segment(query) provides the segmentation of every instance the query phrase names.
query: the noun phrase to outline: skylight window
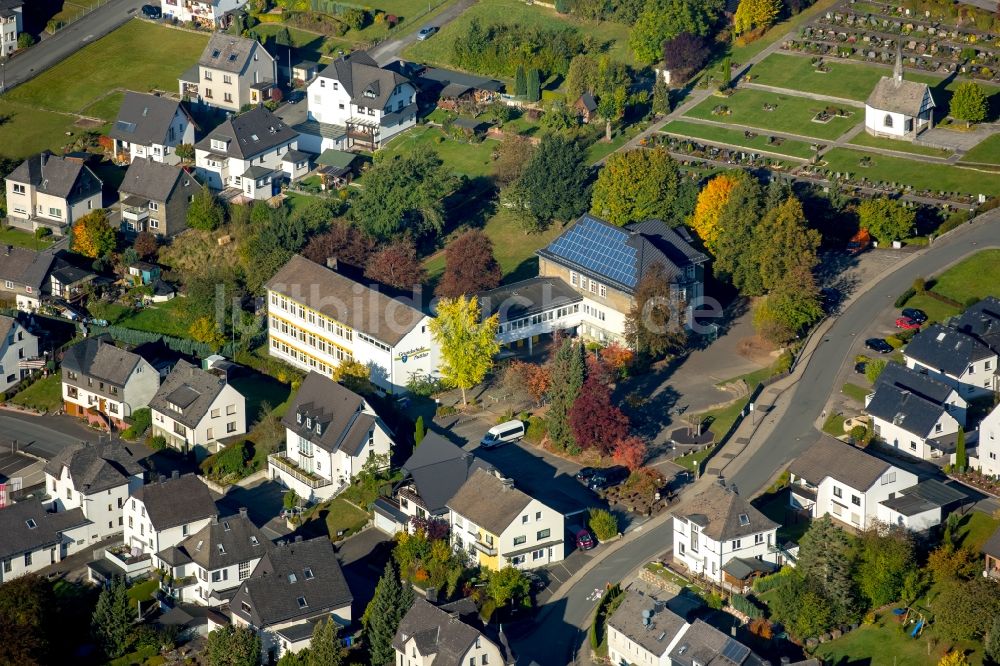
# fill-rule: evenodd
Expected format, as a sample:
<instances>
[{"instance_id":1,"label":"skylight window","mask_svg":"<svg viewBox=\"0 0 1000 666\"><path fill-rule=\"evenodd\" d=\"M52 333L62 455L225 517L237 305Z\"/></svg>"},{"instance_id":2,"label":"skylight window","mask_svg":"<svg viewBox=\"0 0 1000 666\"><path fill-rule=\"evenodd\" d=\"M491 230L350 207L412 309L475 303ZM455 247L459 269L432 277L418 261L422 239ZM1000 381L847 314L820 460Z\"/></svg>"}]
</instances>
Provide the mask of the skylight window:
<instances>
[{"instance_id":1,"label":"skylight window","mask_svg":"<svg viewBox=\"0 0 1000 666\"><path fill-rule=\"evenodd\" d=\"M297 601L300 608L306 608L308 605L305 597L298 597Z\"/></svg>"},{"instance_id":2,"label":"skylight window","mask_svg":"<svg viewBox=\"0 0 1000 666\"><path fill-rule=\"evenodd\" d=\"M293 584L297 582L297 577L295 573L290 573L289 572L288 577L289 582Z\"/></svg>"},{"instance_id":3,"label":"skylight window","mask_svg":"<svg viewBox=\"0 0 1000 666\"><path fill-rule=\"evenodd\" d=\"M259 541L256 536L251 536L250 539L252 546L257 546L259 545Z\"/></svg>"},{"instance_id":4,"label":"skylight window","mask_svg":"<svg viewBox=\"0 0 1000 666\"><path fill-rule=\"evenodd\" d=\"M237 55L235 54L231 54L229 57L229 61L231 62L235 62L237 59Z\"/></svg>"},{"instance_id":5,"label":"skylight window","mask_svg":"<svg viewBox=\"0 0 1000 666\"><path fill-rule=\"evenodd\" d=\"M314 578L314 574L310 568L305 568L304 571L304 576L306 580L310 580Z\"/></svg>"},{"instance_id":6,"label":"skylight window","mask_svg":"<svg viewBox=\"0 0 1000 666\"><path fill-rule=\"evenodd\" d=\"M746 514L740 514L739 517L740 525L743 526L748 526L750 523L749 516Z\"/></svg>"},{"instance_id":7,"label":"skylight window","mask_svg":"<svg viewBox=\"0 0 1000 666\"><path fill-rule=\"evenodd\" d=\"M221 51L217 49L214 49L211 57L213 58L217 58L221 55Z\"/></svg>"},{"instance_id":8,"label":"skylight window","mask_svg":"<svg viewBox=\"0 0 1000 666\"><path fill-rule=\"evenodd\" d=\"M256 141L260 140L259 139L258 135L254 134L252 136L251 134L251 139L256 142Z\"/></svg>"},{"instance_id":9,"label":"skylight window","mask_svg":"<svg viewBox=\"0 0 1000 666\"><path fill-rule=\"evenodd\" d=\"M25 521L28 528L30 529L34 529L38 526L37 525L34 519L29 518Z\"/></svg>"},{"instance_id":10,"label":"skylight window","mask_svg":"<svg viewBox=\"0 0 1000 666\"><path fill-rule=\"evenodd\" d=\"M200 551L201 550L204 543L204 541L203 540L199 540L196 546L196 551Z\"/></svg>"},{"instance_id":11,"label":"skylight window","mask_svg":"<svg viewBox=\"0 0 1000 666\"><path fill-rule=\"evenodd\" d=\"M227 522L229 521L223 521L224 531L227 531L225 532L231 531L231 528L229 523Z\"/></svg>"},{"instance_id":12,"label":"skylight window","mask_svg":"<svg viewBox=\"0 0 1000 666\"><path fill-rule=\"evenodd\" d=\"M223 544L219 544L217 545L219 553L220 554L225 556L226 552Z\"/></svg>"}]
</instances>

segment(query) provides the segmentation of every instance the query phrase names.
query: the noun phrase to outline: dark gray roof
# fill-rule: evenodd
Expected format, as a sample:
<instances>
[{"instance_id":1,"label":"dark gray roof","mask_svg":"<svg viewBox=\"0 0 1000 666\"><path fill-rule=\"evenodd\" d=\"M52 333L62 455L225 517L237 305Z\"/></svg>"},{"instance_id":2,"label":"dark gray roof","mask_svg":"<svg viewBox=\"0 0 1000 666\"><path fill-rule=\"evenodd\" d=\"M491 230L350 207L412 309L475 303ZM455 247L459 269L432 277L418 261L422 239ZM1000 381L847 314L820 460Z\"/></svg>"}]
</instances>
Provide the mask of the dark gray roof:
<instances>
[{"instance_id":1,"label":"dark gray roof","mask_svg":"<svg viewBox=\"0 0 1000 666\"><path fill-rule=\"evenodd\" d=\"M274 632L288 641L293 643L309 639L311 639L317 625L323 618L316 618L281 628Z\"/></svg>"},{"instance_id":2,"label":"dark gray roof","mask_svg":"<svg viewBox=\"0 0 1000 666\"><path fill-rule=\"evenodd\" d=\"M63 285L72 285L76 283L97 276L94 272L68 265L65 265L51 271L50 278Z\"/></svg>"},{"instance_id":3,"label":"dark gray roof","mask_svg":"<svg viewBox=\"0 0 1000 666\"><path fill-rule=\"evenodd\" d=\"M722 568L723 571L738 580L745 580L755 573L767 574L777 571L780 567L773 563L764 560L760 560L753 558L742 558L736 557L729 560Z\"/></svg>"},{"instance_id":4,"label":"dark gray roof","mask_svg":"<svg viewBox=\"0 0 1000 666\"><path fill-rule=\"evenodd\" d=\"M669 653L670 662L679 666L693 666L697 663L701 666L757 666L762 660L746 646L699 619L692 624Z\"/></svg>"},{"instance_id":5,"label":"dark gray roof","mask_svg":"<svg viewBox=\"0 0 1000 666\"><path fill-rule=\"evenodd\" d=\"M435 514L443 510L458 490L477 469L490 469L489 465L434 432L429 432L402 467L405 475L411 479L418 494L429 512Z\"/></svg>"},{"instance_id":6,"label":"dark gray roof","mask_svg":"<svg viewBox=\"0 0 1000 666\"><path fill-rule=\"evenodd\" d=\"M376 418L363 410L370 408L362 397L326 376L312 370L303 381L297 393L283 416L282 422L287 428L323 449L330 452L342 451L348 455L356 455L368 440L368 435L376 423Z\"/></svg>"},{"instance_id":7,"label":"dark gray roof","mask_svg":"<svg viewBox=\"0 0 1000 666\"><path fill-rule=\"evenodd\" d=\"M176 187L187 187L191 196L202 188L195 178L184 171L181 167L158 162L145 158L136 158L129 166L119 190L123 198L131 195L155 202L166 202Z\"/></svg>"},{"instance_id":8,"label":"dark gray roof","mask_svg":"<svg viewBox=\"0 0 1000 666\"><path fill-rule=\"evenodd\" d=\"M182 359L177 362L149 403L150 408L166 415L190 428L196 428L226 385L226 380L213 373L204 370ZM171 408L171 403L182 410L179 412Z\"/></svg>"},{"instance_id":9,"label":"dark gray roof","mask_svg":"<svg viewBox=\"0 0 1000 666\"><path fill-rule=\"evenodd\" d=\"M104 380L120 387L124 386L132 372L142 359L139 355L117 347L107 337L99 336L85 339L65 351L62 362L63 369L75 372L81 376Z\"/></svg>"},{"instance_id":10,"label":"dark gray roof","mask_svg":"<svg viewBox=\"0 0 1000 666\"><path fill-rule=\"evenodd\" d=\"M657 657L662 656L674 638L686 625L685 619L667 607L667 600L632 590L626 590L624 599L607 621L607 625L613 628ZM643 621L643 611L652 611L648 627Z\"/></svg>"},{"instance_id":11,"label":"dark gray roof","mask_svg":"<svg viewBox=\"0 0 1000 666\"><path fill-rule=\"evenodd\" d=\"M996 558L1000 559L1000 528L998 528L985 543L981 549L981 552Z\"/></svg>"},{"instance_id":12,"label":"dark gray roof","mask_svg":"<svg viewBox=\"0 0 1000 666\"><path fill-rule=\"evenodd\" d=\"M242 175L242 177L252 179L259 179L271 175L276 170L259 165L254 165L247 168L247 169Z\"/></svg>"},{"instance_id":13,"label":"dark gray roof","mask_svg":"<svg viewBox=\"0 0 1000 666\"><path fill-rule=\"evenodd\" d=\"M188 558L206 570L213 570L261 558L272 549L272 543L253 523L246 515L238 514L220 518L215 518L206 526L180 543L176 548L179 558Z\"/></svg>"},{"instance_id":14,"label":"dark gray roof","mask_svg":"<svg viewBox=\"0 0 1000 666\"><path fill-rule=\"evenodd\" d=\"M84 494L91 494L127 484L132 477L142 474L143 469L139 464L130 445L123 442L113 444L107 443L92 444L86 443L74 445L63 449L46 464L44 470L46 474L60 478L64 467L67 467L75 489Z\"/></svg>"},{"instance_id":15,"label":"dark gray roof","mask_svg":"<svg viewBox=\"0 0 1000 666\"><path fill-rule=\"evenodd\" d=\"M353 599L332 544L326 536L310 540L279 544L262 558L249 578L242 585L230 604L231 612L259 628L263 628L279 623L294 622L328 614L335 610L351 604Z\"/></svg>"},{"instance_id":16,"label":"dark gray roof","mask_svg":"<svg viewBox=\"0 0 1000 666\"><path fill-rule=\"evenodd\" d=\"M453 86L464 88L496 92L503 90L504 84L500 81L470 74L441 68L427 67L418 74L418 83L422 89L431 92Z\"/></svg>"},{"instance_id":17,"label":"dark gray roof","mask_svg":"<svg viewBox=\"0 0 1000 666\"><path fill-rule=\"evenodd\" d=\"M825 478L829 477L859 491L866 491L879 481L882 475L891 468L891 464L851 445L831 437L822 437L792 462L788 469L792 474L818 486Z\"/></svg>"},{"instance_id":18,"label":"dark gray roof","mask_svg":"<svg viewBox=\"0 0 1000 666\"><path fill-rule=\"evenodd\" d=\"M0 315L0 350L6 342L6 338L17 323L17 320L11 317Z\"/></svg>"},{"instance_id":19,"label":"dark gray roof","mask_svg":"<svg viewBox=\"0 0 1000 666\"><path fill-rule=\"evenodd\" d=\"M175 116L179 112L186 114L179 101L162 96L127 91L116 120L108 134L111 138L143 145L166 144L169 128Z\"/></svg>"},{"instance_id":20,"label":"dark gray roof","mask_svg":"<svg viewBox=\"0 0 1000 666\"><path fill-rule=\"evenodd\" d=\"M217 508L206 485L193 474L188 474L173 478L169 478L145 485L133 494L134 498L142 502L153 526L157 531L217 515Z\"/></svg>"},{"instance_id":21,"label":"dark gray roof","mask_svg":"<svg viewBox=\"0 0 1000 666\"><path fill-rule=\"evenodd\" d=\"M100 180L80 159L58 156L46 151L30 157L23 162L8 176L6 180L32 185L38 192L65 199L72 202L100 193L102 184Z\"/></svg>"},{"instance_id":22,"label":"dark gray roof","mask_svg":"<svg viewBox=\"0 0 1000 666\"><path fill-rule=\"evenodd\" d=\"M953 324L956 329L964 333L974 336L989 347L995 352L1000 352L1000 299L989 296L967 309Z\"/></svg>"},{"instance_id":23,"label":"dark gray roof","mask_svg":"<svg viewBox=\"0 0 1000 666\"><path fill-rule=\"evenodd\" d=\"M593 95L589 92L584 92L579 99L580 103L590 112L592 113L596 111L598 107L597 103Z\"/></svg>"},{"instance_id":24,"label":"dark gray roof","mask_svg":"<svg viewBox=\"0 0 1000 666\"><path fill-rule=\"evenodd\" d=\"M875 383L874 388L877 392L882 386L890 386L913 393L929 401L939 405L946 404L947 399L954 391L953 387L929 375L907 367L898 363L890 362L885 367Z\"/></svg>"},{"instance_id":25,"label":"dark gray roof","mask_svg":"<svg viewBox=\"0 0 1000 666\"><path fill-rule=\"evenodd\" d=\"M195 147L218 154L219 148L212 148L211 139L227 140L225 156L246 159L271 150L278 146L284 145L298 137L298 133L263 106L259 106L247 112L231 117L205 136Z\"/></svg>"},{"instance_id":26,"label":"dark gray roof","mask_svg":"<svg viewBox=\"0 0 1000 666\"><path fill-rule=\"evenodd\" d=\"M932 369L942 371L946 374L957 377L962 375L970 363L989 358L997 354L971 336L939 324L934 324L915 335L904 350L904 355Z\"/></svg>"},{"instance_id":27,"label":"dark gray roof","mask_svg":"<svg viewBox=\"0 0 1000 666\"><path fill-rule=\"evenodd\" d=\"M234 36L227 33L218 32L213 34L205 48L198 62L199 65L213 69L237 73L242 72L254 52L255 47L266 53L264 49L254 40Z\"/></svg>"},{"instance_id":28,"label":"dark gray roof","mask_svg":"<svg viewBox=\"0 0 1000 666\"><path fill-rule=\"evenodd\" d=\"M547 277L537 277L506 285L478 294L483 318L488 317L499 311L501 323L517 320L545 310L583 301L582 295L559 278Z\"/></svg>"},{"instance_id":29,"label":"dark gray roof","mask_svg":"<svg viewBox=\"0 0 1000 666\"><path fill-rule=\"evenodd\" d=\"M49 513L39 501L27 500L0 510L0 533L3 537L0 541L0 559L5 559L42 548L54 546L62 541L62 531L89 523L79 508L57 513Z\"/></svg>"},{"instance_id":30,"label":"dark gray roof","mask_svg":"<svg viewBox=\"0 0 1000 666\"><path fill-rule=\"evenodd\" d=\"M429 603L424 599L418 597L403 618L393 639L393 646L398 650L402 651L408 641L412 638L422 656L434 655L434 666L464 666L462 660L478 639L493 642L478 629L462 621L458 613L450 613ZM504 650L497 645L503 655Z\"/></svg>"},{"instance_id":31,"label":"dark gray roof","mask_svg":"<svg viewBox=\"0 0 1000 666\"><path fill-rule=\"evenodd\" d=\"M297 162L308 161L315 157L312 153L309 153L293 149L282 154L281 158L283 162Z\"/></svg>"},{"instance_id":32,"label":"dark gray roof","mask_svg":"<svg viewBox=\"0 0 1000 666\"><path fill-rule=\"evenodd\" d=\"M885 76L880 80L866 101L866 105L880 111L893 112L915 117L919 114L925 96L931 94L928 84ZM934 106L932 95L930 106Z\"/></svg>"},{"instance_id":33,"label":"dark gray roof","mask_svg":"<svg viewBox=\"0 0 1000 666\"><path fill-rule=\"evenodd\" d=\"M865 410L871 416L892 424L922 438L931 435L935 425L946 411L944 406L926 399L916 394L892 384L880 384Z\"/></svg>"},{"instance_id":34,"label":"dark gray roof","mask_svg":"<svg viewBox=\"0 0 1000 666\"><path fill-rule=\"evenodd\" d=\"M9 17L14 15L17 8L23 7L24 3L23 0L0 0L0 16L5 17Z\"/></svg>"},{"instance_id":35,"label":"dark gray roof","mask_svg":"<svg viewBox=\"0 0 1000 666\"><path fill-rule=\"evenodd\" d=\"M739 495L717 484L713 484L692 499L683 517L699 525L703 534L716 541L727 541L778 528L780 525L767 517Z\"/></svg>"},{"instance_id":36,"label":"dark gray roof","mask_svg":"<svg viewBox=\"0 0 1000 666\"><path fill-rule=\"evenodd\" d=\"M12 246L0 245L0 281L10 281L18 285L26 285L32 287L35 292L41 289L46 280L55 258L54 254L48 251L38 252L24 248Z\"/></svg>"},{"instance_id":37,"label":"dark gray roof","mask_svg":"<svg viewBox=\"0 0 1000 666\"><path fill-rule=\"evenodd\" d=\"M911 487L903 490L893 498L883 500L881 504L905 516L912 516L932 509L949 507L967 499L968 495L955 486L946 484L934 479L926 479Z\"/></svg>"},{"instance_id":38,"label":"dark gray roof","mask_svg":"<svg viewBox=\"0 0 1000 666\"><path fill-rule=\"evenodd\" d=\"M514 487L512 481L502 479L492 472L478 468L447 503L448 508L495 535L500 535L518 516L532 500L530 496Z\"/></svg>"},{"instance_id":39,"label":"dark gray roof","mask_svg":"<svg viewBox=\"0 0 1000 666\"><path fill-rule=\"evenodd\" d=\"M381 109L385 107L395 87L404 83L409 83L408 79L397 72L379 67L376 62L365 51L356 51L352 53L338 58L320 73L320 77L336 80L351 97L351 102L359 106L377 108Z\"/></svg>"}]
</instances>

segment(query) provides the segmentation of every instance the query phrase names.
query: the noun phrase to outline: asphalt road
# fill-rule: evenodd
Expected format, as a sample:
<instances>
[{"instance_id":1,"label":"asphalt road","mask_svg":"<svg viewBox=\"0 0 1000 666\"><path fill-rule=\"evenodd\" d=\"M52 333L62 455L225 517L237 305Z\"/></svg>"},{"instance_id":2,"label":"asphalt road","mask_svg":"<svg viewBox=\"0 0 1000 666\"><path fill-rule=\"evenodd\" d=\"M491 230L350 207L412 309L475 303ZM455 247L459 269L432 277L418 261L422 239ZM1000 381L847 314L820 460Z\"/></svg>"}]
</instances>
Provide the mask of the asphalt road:
<instances>
[{"instance_id":1,"label":"asphalt road","mask_svg":"<svg viewBox=\"0 0 1000 666\"><path fill-rule=\"evenodd\" d=\"M66 447L84 440L96 441L98 433L70 417L56 416L34 416L7 411L0 411L0 449L10 452L15 441L16 450L32 454L42 458L49 459Z\"/></svg>"},{"instance_id":2,"label":"asphalt road","mask_svg":"<svg viewBox=\"0 0 1000 666\"><path fill-rule=\"evenodd\" d=\"M414 24L411 32L398 39L388 40L369 50L368 53L378 64L383 66L399 59L402 52L407 46L416 42L419 30L426 26L434 26L439 29L451 22L478 0L459 0L440 13L418 24ZM435 39L434 35L429 39Z\"/></svg>"},{"instance_id":3,"label":"asphalt road","mask_svg":"<svg viewBox=\"0 0 1000 666\"><path fill-rule=\"evenodd\" d=\"M6 91L28 80L65 59L87 44L106 35L132 18L147 0L112 0L105 5L51 36L47 36L26 52L9 60L4 67L3 83Z\"/></svg>"}]
</instances>

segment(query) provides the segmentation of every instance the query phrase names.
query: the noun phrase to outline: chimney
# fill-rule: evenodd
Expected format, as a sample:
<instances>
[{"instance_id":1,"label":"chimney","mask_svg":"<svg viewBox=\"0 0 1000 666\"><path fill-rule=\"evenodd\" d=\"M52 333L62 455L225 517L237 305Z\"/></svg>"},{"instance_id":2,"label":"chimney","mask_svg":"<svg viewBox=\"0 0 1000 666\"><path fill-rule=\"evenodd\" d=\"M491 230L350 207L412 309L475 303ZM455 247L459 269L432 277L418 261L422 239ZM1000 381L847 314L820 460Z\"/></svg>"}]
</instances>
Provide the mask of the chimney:
<instances>
[{"instance_id":1,"label":"chimney","mask_svg":"<svg viewBox=\"0 0 1000 666\"><path fill-rule=\"evenodd\" d=\"M331 270L338 271L338 261L336 257L328 257L326 261L326 267Z\"/></svg>"},{"instance_id":2,"label":"chimney","mask_svg":"<svg viewBox=\"0 0 1000 666\"><path fill-rule=\"evenodd\" d=\"M171 474L171 479L178 479L180 475L178 470L173 470Z\"/></svg>"},{"instance_id":3,"label":"chimney","mask_svg":"<svg viewBox=\"0 0 1000 666\"><path fill-rule=\"evenodd\" d=\"M247 508L245 507L240 507L239 510L239 514L241 518L247 518L248 512Z\"/></svg>"},{"instance_id":4,"label":"chimney","mask_svg":"<svg viewBox=\"0 0 1000 666\"><path fill-rule=\"evenodd\" d=\"M218 524L218 515L216 514L211 517L211 523L214 524Z\"/></svg>"}]
</instances>

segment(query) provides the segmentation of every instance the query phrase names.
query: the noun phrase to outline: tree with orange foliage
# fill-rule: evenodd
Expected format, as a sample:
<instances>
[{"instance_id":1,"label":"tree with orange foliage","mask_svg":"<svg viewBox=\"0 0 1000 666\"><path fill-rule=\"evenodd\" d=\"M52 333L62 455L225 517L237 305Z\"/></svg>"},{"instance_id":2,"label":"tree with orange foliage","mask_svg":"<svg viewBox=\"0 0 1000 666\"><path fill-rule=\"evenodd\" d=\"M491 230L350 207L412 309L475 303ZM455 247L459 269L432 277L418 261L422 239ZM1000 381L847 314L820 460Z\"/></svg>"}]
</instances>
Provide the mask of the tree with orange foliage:
<instances>
[{"instance_id":1,"label":"tree with orange foliage","mask_svg":"<svg viewBox=\"0 0 1000 666\"><path fill-rule=\"evenodd\" d=\"M648 453L647 445L642 438L632 435L619 440L615 443L612 454L614 462L617 464L623 465L631 471L635 471L642 467Z\"/></svg>"},{"instance_id":2,"label":"tree with orange foliage","mask_svg":"<svg viewBox=\"0 0 1000 666\"><path fill-rule=\"evenodd\" d=\"M605 366L616 373L620 377L625 376L627 370L634 358L634 352L630 349L618 342L614 342L600 350L600 356Z\"/></svg>"},{"instance_id":3,"label":"tree with orange foliage","mask_svg":"<svg viewBox=\"0 0 1000 666\"><path fill-rule=\"evenodd\" d=\"M739 176L731 173L723 173L710 180L699 194L691 223L692 227L701 239L708 250L714 255L716 251L719 232L719 220L721 212L729 200L731 193L739 181Z\"/></svg>"},{"instance_id":4,"label":"tree with orange foliage","mask_svg":"<svg viewBox=\"0 0 1000 666\"><path fill-rule=\"evenodd\" d=\"M522 390L528 393L537 405L541 404L551 385L551 375L549 367L519 360L514 360L507 365L503 375L502 383L509 391L517 391Z\"/></svg>"},{"instance_id":5,"label":"tree with orange foliage","mask_svg":"<svg viewBox=\"0 0 1000 666\"><path fill-rule=\"evenodd\" d=\"M765 640L770 640L773 636L773 628L770 622L764 618L755 618L750 623L749 629L751 633Z\"/></svg>"},{"instance_id":6,"label":"tree with orange foliage","mask_svg":"<svg viewBox=\"0 0 1000 666\"><path fill-rule=\"evenodd\" d=\"M91 258L101 258L115 250L116 244L116 233L110 224L106 210L100 208L78 219L72 226L72 250L78 253Z\"/></svg>"}]
</instances>

